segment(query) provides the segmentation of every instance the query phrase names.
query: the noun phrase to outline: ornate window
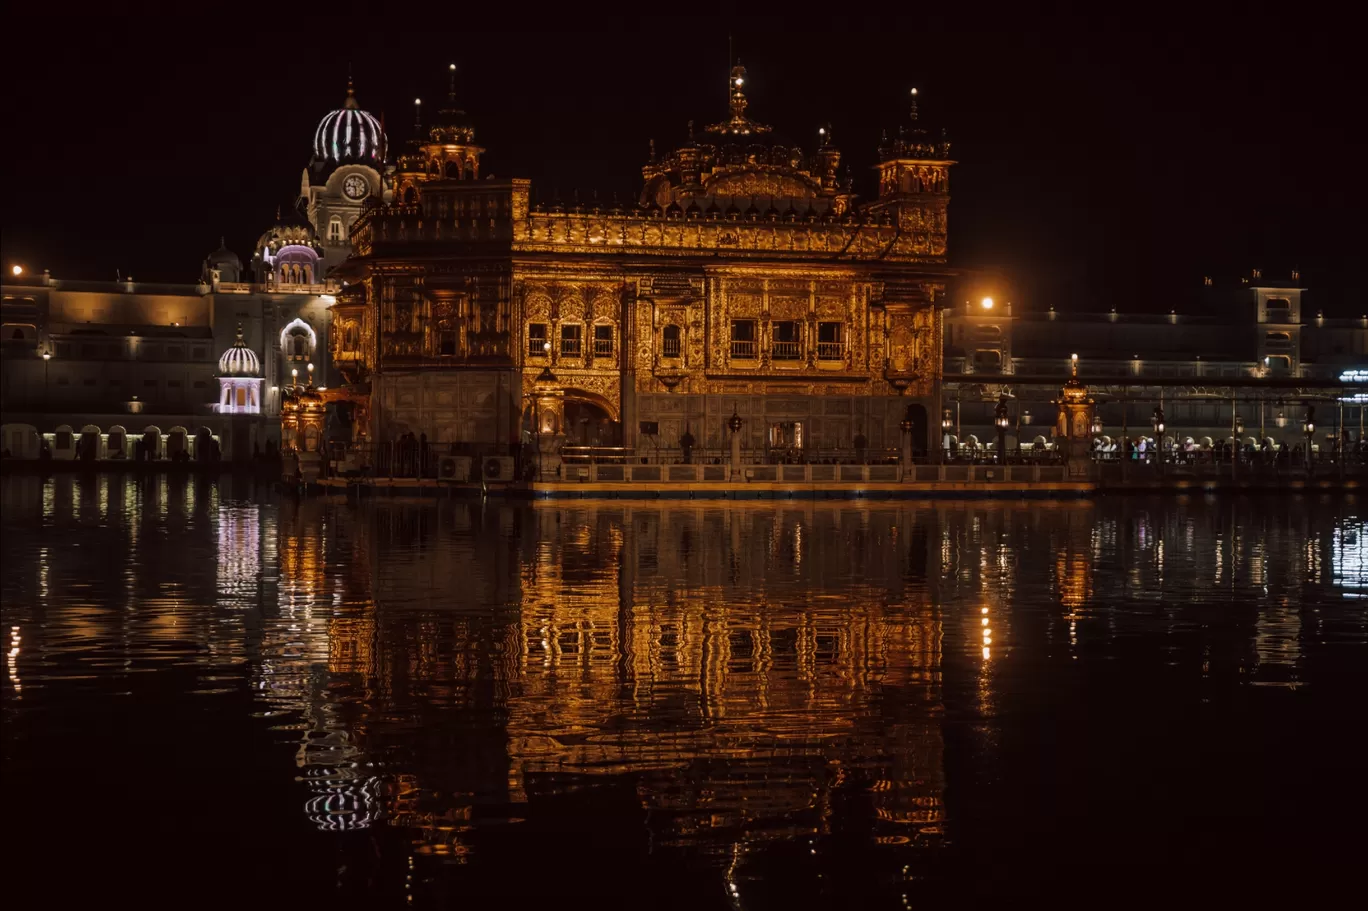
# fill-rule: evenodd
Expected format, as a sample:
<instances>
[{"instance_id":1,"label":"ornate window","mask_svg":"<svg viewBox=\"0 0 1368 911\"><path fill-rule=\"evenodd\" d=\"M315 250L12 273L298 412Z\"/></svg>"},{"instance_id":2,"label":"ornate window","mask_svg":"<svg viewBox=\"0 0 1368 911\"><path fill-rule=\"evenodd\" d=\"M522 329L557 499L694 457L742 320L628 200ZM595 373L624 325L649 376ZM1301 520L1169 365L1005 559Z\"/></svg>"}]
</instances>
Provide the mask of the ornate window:
<instances>
[{"instance_id":1,"label":"ornate window","mask_svg":"<svg viewBox=\"0 0 1368 911\"><path fill-rule=\"evenodd\" d=\"M528 344L528 356L532 358L543 358L549 356L550 346L548 338L548 326L543 323L533 323L529 325Z\"/></svg>"},{"instance_id":2,"label":"ornate window","mask_svg":"<svg viewBox=\"0 0 1368 911\"><path fill-rule=\"evenodd\" d=\"M773 335L771 353L773 359L795 361L801 358L801 347L798 321L782 320L773 322Z\"/></svg>"},{"instance_id":3,"label":"ornate window","mask_svg":"<svg viewBox=\"0 0 1368 911\"><path fill-rule=\"evenodd\" d=\"M562 357L582 357L582 349L583 327L578 324L562 324L561 329L561 343L560 352Z\"/></svg>"},{"instance_id":4,"label":"ornate window","mask_svg":"<svg viewBox=\"0 0 1368 911\"><path fill-rule=\"evenodd\" d=\"M662 356L668 358L679 358L682 352L681 329L675 325L666 325L663 331Z\"/></svg>"},{"instance_id":5,"label":"ornate window","mask_svg":"<svg viewBox=\"0 0 1368 911\"><path fill-rule=\"evenodd\" d=\"M327 235L329 241L335 241L339 242L345 239L345 230L339 216L334 216L329 220Z\"/></svg>"},{"instance_id":6,"label":"ornate window","mask_svg":"<svg viewBox=\"0 0 1368 911\"><path fill-rule=\"evenodd\" d=\"M456 332L453 330L442 330L439 335L439 355L443 357L454 357L457 352L457 347Z\"/></svg>"},{"instance_id":7,"label":"ornate window","mask_svg":"<svg viewBox=\"0 0 1368 911\"><path fill-rule=\"evenodd\" d=\"M754 359L757 353L756 332L756 320L732 320L731 327L731 357L741 359Z\"/></svg>"},{"instance_id":8,"label":"ornate window","mask_svg":"<svg viewBox=\"0 0 1368 911\"><path fill-rule=\"evenodd\" d=\"M594 325L594 356L608 358L613 356L614 341L613 336L613 326L605 324Z\"/></svg>"},{"instance_id":9,"label":"ornate window","mask_svg":"<svg viewBox=\"0 0 1368 911\"><path fill-rule=\"evenodd\" d=\"M818 327L818 360L841 360L843 356L843 324L839 322L819 322Z\"/></svg>"}]
</instances>

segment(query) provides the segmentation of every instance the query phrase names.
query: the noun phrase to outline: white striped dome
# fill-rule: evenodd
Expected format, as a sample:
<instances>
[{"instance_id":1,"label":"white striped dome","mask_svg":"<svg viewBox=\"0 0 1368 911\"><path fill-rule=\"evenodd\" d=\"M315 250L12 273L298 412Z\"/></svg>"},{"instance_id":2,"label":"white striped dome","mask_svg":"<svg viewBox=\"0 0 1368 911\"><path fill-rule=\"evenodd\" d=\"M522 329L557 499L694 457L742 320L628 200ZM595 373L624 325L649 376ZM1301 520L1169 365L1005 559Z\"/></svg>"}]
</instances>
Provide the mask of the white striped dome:
<instances>
[{"instance_id":1,"label":"white striped dome","mask_svg":"<svg viewBox=\"0 0 1368 911\"><path fill-rule=\"evenodd\" d=\"M315 159L335 164L354 163L377 164L383 155L384 135L379 123L370 113L360 109L355 99L353 89L349 87L347 97L342 108L329 113L321 120L316 130L314 140Z\"/></svg>"},{"instance_id":2,"label":"white striped dome","mask_svg":"<svg viewBox=\"0 0 1368 911\"><path fill-rule=\"evenodd\" d=\"M235 344L226 350L219 359L219 373L224 376L255 377L260 376L260 361L256 353L246 345L239 325Z\"/></svg>"}]
</instances>

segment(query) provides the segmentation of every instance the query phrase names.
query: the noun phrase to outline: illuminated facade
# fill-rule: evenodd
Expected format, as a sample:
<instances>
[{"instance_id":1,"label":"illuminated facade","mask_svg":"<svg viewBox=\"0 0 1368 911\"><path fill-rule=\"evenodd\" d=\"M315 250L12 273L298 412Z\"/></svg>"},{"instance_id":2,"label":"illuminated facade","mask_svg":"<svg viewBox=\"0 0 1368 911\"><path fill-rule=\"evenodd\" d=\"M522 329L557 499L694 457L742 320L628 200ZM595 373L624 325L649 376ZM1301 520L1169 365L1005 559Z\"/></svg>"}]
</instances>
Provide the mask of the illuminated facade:
<instances>
[{"instance_id":1,"label":"illuminated facade","mask_svg":"<svg viewBox=\"0 0 1368 911\"><path fill-rule=\"evenodd\" d=\"M351 283L334 308L333 360L352 385L369 390L371 435L385 441L408 431L486 452L505 452L532 434L571 443L627 446L644 452L672 446L688 432L704 447L725 446L725 422L734 412L742 417L747 448L849 448L859 436L871 447L898 445L900 421L911 419L916 449L927 447L927 414L937 412L940 338L937 304L948 280L949 142L922 129L916 116L879 148L880 195L862 202L838 175L843 156L824 127L814 153L784 142L747 114L744 68L729 76L730 109L726 119L689 134L676 150L646 162L638 204L612 207L585 201L534 206L528 180L482 177L474 127L451 96L446 107L396 160L392 202L371 198L351 231L354 256L339 274Z\"/></svg>"}]
</instances>

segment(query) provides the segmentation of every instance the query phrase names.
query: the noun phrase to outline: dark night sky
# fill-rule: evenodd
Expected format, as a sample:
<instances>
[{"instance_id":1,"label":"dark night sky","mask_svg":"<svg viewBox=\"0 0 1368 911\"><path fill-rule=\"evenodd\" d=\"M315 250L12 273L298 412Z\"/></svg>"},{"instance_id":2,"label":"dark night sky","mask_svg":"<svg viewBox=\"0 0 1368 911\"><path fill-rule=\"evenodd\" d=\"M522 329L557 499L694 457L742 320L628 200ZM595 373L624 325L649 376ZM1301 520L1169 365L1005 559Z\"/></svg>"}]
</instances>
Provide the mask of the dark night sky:
<instances>
[{"instance_id":1,"label":"dark night sky","mask_svg":"<svg viewBox=\"0 0 1368 911\"><path fill-rule=\"evenodd\" d=\"M880 129L904 122L909 86L921 88L923 122L949 127L959 163L952 178L952 259L959 266L1003 270L1007 297L1033 308L1192 310L1203 273L1229 277L1258 265L1272 278L1297 265L1326 313L1359 314L1364 296L1350 275L1362 263L1363 231L1349 211L1362 197L1349 165L1365 159L1349 38L1297 32L1293 24L1263 19L1232 28L1165 33L1130 31L1118 22L1056 18L1006 23L984 14L993 30L922 18L813 22L808 32L782 31L756 18L664 20L587 31L364 33L374 25L358 17L332 40L318 32L328 17L310 21L297 41L272 28L185 24L182 34L111 20L76 34L41 19L7 24L35 40L11 39L3 56L4 157L11 185L3 212L3 259L66 277L191 281L221 233L245 260L255 239L297 192L316 122L342 100L350 61L362 106L385 117L393 146L409 136L415 94L432 110L444 98L447 63L460 65L459 95L486 149L484 173L532 178L536 194L636 194L650 137L664 150L682 141L688 119L709 123L724 117L728 29L749 75L750 114L810 149L816 126L828 120L862 193L874 192L871 170Z\"/></svg>"}]
</instances>

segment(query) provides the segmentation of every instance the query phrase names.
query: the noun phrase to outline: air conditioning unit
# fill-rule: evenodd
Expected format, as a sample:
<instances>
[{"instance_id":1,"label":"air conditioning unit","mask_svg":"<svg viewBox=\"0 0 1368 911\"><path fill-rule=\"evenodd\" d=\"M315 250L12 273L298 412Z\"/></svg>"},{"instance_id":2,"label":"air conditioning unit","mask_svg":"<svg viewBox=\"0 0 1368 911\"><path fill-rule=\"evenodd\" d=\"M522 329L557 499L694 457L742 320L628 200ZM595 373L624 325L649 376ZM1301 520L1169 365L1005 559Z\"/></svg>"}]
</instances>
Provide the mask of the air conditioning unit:
<instances>
[{"instance_id":1,"label":"air conditioning unit","mask_svg":"<svg viewBox=\"0 0 1368 911\"><path fill-rule=\"evenodd\" d=\"M486 481L497 482L511 482L515 480L515 459L510 456L490 456L482 459L481 465L482 475Z\"/></svg>"},{"instance_id":2,"label":"air conditioning unit","mask_svg":"<svg viewBox=\"0 0 1368 911\"><path fill-rule=\"evenodd\" d=\"M467 456L452 456L448 455L439 457L438 464L438 480L453 482L466 482L470 481L471 465L471 458Z\"/></svg>"}]
</instances>

